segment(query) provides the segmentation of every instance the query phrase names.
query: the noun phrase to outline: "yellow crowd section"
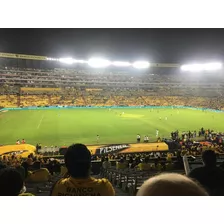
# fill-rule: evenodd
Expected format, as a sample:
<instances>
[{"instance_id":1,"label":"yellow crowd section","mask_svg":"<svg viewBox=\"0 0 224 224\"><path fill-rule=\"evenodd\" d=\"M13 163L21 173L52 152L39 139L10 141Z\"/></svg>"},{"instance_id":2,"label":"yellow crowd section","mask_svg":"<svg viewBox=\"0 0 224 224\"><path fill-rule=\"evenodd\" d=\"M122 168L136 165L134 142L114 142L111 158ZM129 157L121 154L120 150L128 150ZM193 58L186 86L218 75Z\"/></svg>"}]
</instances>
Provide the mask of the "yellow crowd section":
<instances>
[{"instance_id":1,"label":"yellow crowd section","mask_svg":"<svg viewBox=\"0 0 224 224\"><path fill-rule=\"evenodd\" d=\"M21 91L26 92L38 92L36 91L43 92L47 92L45 91L49 92L53 92L57 91L57 92L61 91L61 88L35 88L23 87L22 86Z\"/></svg>"}]
</instances>

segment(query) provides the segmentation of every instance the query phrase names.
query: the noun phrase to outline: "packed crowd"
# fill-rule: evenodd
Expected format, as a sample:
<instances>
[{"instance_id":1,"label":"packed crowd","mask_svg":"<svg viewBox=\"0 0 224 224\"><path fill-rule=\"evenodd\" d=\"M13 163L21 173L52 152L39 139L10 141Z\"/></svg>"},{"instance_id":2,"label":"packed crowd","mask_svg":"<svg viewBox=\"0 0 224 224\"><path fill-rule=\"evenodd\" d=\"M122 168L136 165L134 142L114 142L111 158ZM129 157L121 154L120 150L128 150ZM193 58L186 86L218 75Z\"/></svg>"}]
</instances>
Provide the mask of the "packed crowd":
<instances>
[{"instance_id":1,"label":"packed crowd","mask_svg":"<svg viewBox=\"0 0 224 224\"><path fill-rule=\"evenodd\" d=\"M177 75L152 74L147 72L143 72L137 75L133 72L117 71L96 71L92 70L56 69L40 70L42 69L28 69L10 68L8 67L0 69L0 105L7 107L24 106L69 105L123 105L160 105L158 106L175 105L201 107L220 109L224 108L224 101L223 99L224 91L222 87L224 80L222 76L217 74L214 76L204 75L204 79L189 75L184 76L176 74ZM35 99L36 103L33 103Z\"/></svg>"},{"instance_id":2,"label":"packed crowd","mask_svg":"<svg viewBox=\"0 0 224 224\"><path fill-rule=\"evenodd\" d=\"M141 91L136 95L132 94L132 89L117 91L116 87L115 89L106 89L98 91L94 91L90 92L85 89L76 89L70 90L70 92L62 90L60 93L53 93L40 91L38 95L31 92L14 95L0 95L0 107L12 107L43 106L149 106L186 106L202 108L220 109L224 109L224 103L223 99L215 98L204 97L200 97L168 96L146 96L147 92Z\"/></svg>"},{"instance_id":3,"label":"packed crowd","mask_svg":"<svg viewBox=\"0 0 224 224\"><path fill-rule=\"evenodd\" d=\"M120 71L118 70L109 70L79 69L48 69L50 70L42 69L24 69L12 68L8 67L0 69L0 73L2 77L1 81L14 82L25 85L31 84L36 85L42 85L47 84L50 86L59 84L67 86L72 83L96 83L111 84L116 85L117 83L126 85L127 83L140 85L153 83L154 85L161 84L170 83L170 85L175 85L177 86L182 84L183 86L188 85L193 87L198 86L205 86L209 87L213 84L222 83L224 82L222 75L216 74L216 76L204 75L205 79L199 79L201 78L189 75L179 75L177 70L175 74L167 74L168 70L166 67L162 72L160 69L160 74L156 73L152 74L152 72L144 71L139 72L127 70ZM195 81L199 81L196 84Z\"/></svg>"},{"instance_id":4,"label":"packed crowd","mask_svg":"<svg viewBox=\"0 0 224 224\"><path fill-rule=\"evenodd\" d=\"M171 139L176 143L178 148L182 150L184 154L187 149L186 153L189 154L193 155L197 155L201 154L203 150L208 149L214 150L217 153L224 153L224 133L215 131L210 129L204 129L203 127L197 131L196 130L192 131L188 131L180 133L179 132L178 130L173 132L171 132ZM200 140L200 142L197 142L196 139Z\"/></svg>"},{"instance_id":5,"label":"packed crowd","mask_svg":"<svg viewBox=\"0 0 224 224\"><path fill-rule=\"evenodd\" d=\"M50 195L55 196L115 196L115 187L106 179L91 177L91 162L93 158L90 152L85 145L80 144L76 144L69 147L64 157L65 168L58 159L46 159L40 155L29 155L27 159L22 159L21 157L14 155L0 157L0 195L10 195L14 196L21 195L25 195L26 187L26 183L30 181L49 181L51 177L56 174L61 174L60 178L52 186ZM194 196L217 195L224 195L224 177L223 164L218 168L216 164L216 153L212 150L205 150L202 154L202 159L205 165L192 170L186 175L174 174L176 173L159 174L144 181L137 194L138 196L163 195L185 195ZM127 169L133 172L150 172L155 170L161 173L164 171L169 172L176 169L183 169L184 165L184 161L181 156L181 150L174 153L155 153L129 154L131 155L119 154L101 157L102 166L101 171L112 169L112 161L116 161L116 169L121 171Z\"/></svg>"}]
</instances>

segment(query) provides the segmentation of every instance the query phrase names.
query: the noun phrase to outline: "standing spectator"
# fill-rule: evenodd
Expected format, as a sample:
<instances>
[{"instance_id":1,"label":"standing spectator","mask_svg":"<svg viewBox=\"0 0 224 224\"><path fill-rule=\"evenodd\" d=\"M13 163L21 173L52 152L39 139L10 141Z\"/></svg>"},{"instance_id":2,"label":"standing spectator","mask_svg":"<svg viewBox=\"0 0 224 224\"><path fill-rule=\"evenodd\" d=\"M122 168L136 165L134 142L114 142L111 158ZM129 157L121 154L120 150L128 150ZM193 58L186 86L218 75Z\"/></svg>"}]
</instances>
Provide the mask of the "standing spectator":
<instances>
[{"instance_id":1,"label":"standing spectator","mask_svg":"<svg viewBox=\"0 0 224 224\"><path fill-rule=\"evenodd\" d=\"M22 139L22 144L26 144L26 143L25 139Z\"/></svg>"},{"instance_id":2,"label":"standing spectator","mask_svg":"<svg viewBox=\"0 0 224 224\"><path fill-rule=\"evenodd\" d=\"M140 134L137 134L137 143L140 143L141 138Z\"/></svg>"},{"instance_id":3,"label":"standing spectator","mask_svg":"<svg viewBox=\"0 0 224 224\"><path fill-rule=\"evenodd\" d=\"M202 159L204 164L204 166L193 169L189 174L189 178L190 177L196 180L207 190L210 195L215 196L224 196L224 171L220 168L216 166L216 155L214 151L210 150L205 150L202 155Z\"/></svg>"},{"instance_id":4,"label":"standing spectator","mask_svg":"<svg viewBox=\"0 0 224 224\"><path fill-rule=\"evenodd\" d=\"M149 141L149 137L147 135L146 137L146 143L150 142Z\"/></svg>"},{"instance_id":5,"label":"standing spectator","mask_svg":"<svg viewBox=\"0 0 224 224\"><path fill-rule=\"evenodd\" d=\"M98 134L96 137L96 141L98 144L100 140L100 136Z\"/></svg>"},{"instance_id":6,"label":"standing spectator","mask_svg":"<svg viewBox=\"0 0 224 224\"><path fill-rule=\"evenodd\" d=\"M39 144L37 142L36 147L36 153L38 153L39 148Z\"/></svg>"},{"instance_id":7,"label":"standing spectator","mask_svg":"<svg viewBox=\"0 0 224 224\"><path fill-rule=\"evenodd\" d=\"M74 144L69 146L67 151L65 155L65 164L68 171L66 177L56 182L51 191L50 195L55 196L114 196L115 194L114 190L110 182L106 179L96 179L90 176L91 162L91 154L85 145L81 144Z\"/></svg>"},{"instance_id":8,"label":"standing spectator","mask_svg":"<svg viewBox=\"0 0 224 224\"><path fill-rule=\"evenodd\" d=\"M105 169L105 170L111 167L111 164L107 156L105 159L105 160L102 165L103 169Z\"/></svg>"}]
</instances>

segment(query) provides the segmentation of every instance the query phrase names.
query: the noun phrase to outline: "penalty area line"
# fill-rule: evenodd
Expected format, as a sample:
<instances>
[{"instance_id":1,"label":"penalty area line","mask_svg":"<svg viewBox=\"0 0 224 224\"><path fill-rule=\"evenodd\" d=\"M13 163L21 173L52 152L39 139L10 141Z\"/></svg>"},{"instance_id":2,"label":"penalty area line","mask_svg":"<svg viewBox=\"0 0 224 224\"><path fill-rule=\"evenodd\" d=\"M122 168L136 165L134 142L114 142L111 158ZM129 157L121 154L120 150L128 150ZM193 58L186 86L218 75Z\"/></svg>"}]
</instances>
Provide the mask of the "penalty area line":
<instances>
[{"instance_id":1,"label":"penalty area line","mask_svg":"<svg viewBox=\"0 0 224 224\"><path fill-rule=\"evenodd\" d=\"M42 115L42 116L39 123L37 127L38 130L40 126L44 117L44 115Z\"/></svg>"}]
</instances>

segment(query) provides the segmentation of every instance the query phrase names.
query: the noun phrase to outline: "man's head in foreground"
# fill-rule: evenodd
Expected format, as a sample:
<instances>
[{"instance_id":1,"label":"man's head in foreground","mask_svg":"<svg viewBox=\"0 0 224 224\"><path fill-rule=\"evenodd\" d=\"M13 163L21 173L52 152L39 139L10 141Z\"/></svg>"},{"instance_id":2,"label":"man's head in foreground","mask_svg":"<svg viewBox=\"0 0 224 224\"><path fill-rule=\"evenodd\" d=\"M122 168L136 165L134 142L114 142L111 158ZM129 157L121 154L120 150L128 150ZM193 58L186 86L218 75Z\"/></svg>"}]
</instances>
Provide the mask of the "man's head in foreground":
<instances>
[{"instance_id":1,"label":"man's head in foreground","mask_svg":"<svg viewBox=\"0 0 224 224\"><path fill-rule=\"evenodd\" d=\"M15 169L13 168L4 168L0 170L0 196L18 196L20 193L22 189L24 184L23 181L21 174Z\"/></svg>"},{"instance_id":2,"label":"man's head in foreground","mask_svg":"<svg viewBox=\"0 0 224 224\"><path fill-rule=\"evenodd\" d=\"M68 173L74 178L88 178L90 174L91 162L91 154L90 152L85 145L81 144L74 144L70 146L69 146L67 151L65 155L65 164L68 170Z\"/></svg>"},{"instance_id":3,"label":"man's head in foreground","mask_svg":"<svg viewBox=\"0 0 224 224\"><path fill-rule=\"evenodd\" d=\"M207 192L200 186L192 180L185 176L179 174L171 173L166 173L168 174L164 174L158 175L149 179L142 185L137 194L137 196L208 196Z\"/></svg>"}]
</instances>

